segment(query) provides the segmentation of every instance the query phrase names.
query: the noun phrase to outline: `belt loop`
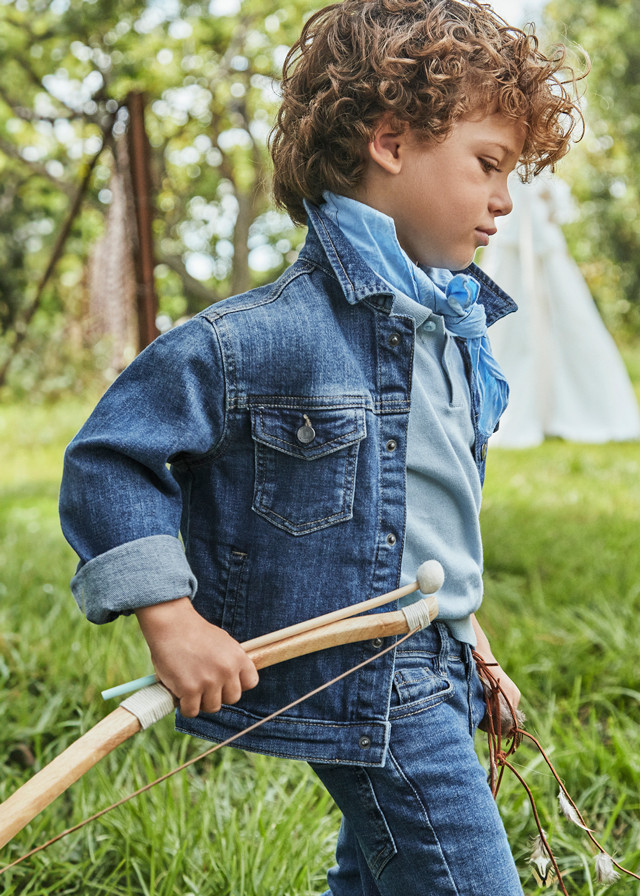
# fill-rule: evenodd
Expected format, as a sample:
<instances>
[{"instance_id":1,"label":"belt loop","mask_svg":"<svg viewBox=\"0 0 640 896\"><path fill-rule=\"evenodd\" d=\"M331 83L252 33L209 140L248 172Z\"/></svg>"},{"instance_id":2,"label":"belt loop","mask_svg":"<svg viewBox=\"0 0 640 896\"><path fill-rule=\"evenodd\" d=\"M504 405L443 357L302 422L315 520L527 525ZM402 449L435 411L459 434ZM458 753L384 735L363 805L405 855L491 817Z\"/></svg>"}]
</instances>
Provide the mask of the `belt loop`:
<instances>
[{"instance_id":1,"label":"belt loop","mask_svg":"<svg viewBox=\"0 0 640 896\"><path fill-rule=\"evenodd\" d=\"M470 688L472 683L476 669L476 665L473 656L473 652L471 646L466 642L462 644L463 649L462 656L466 671L466 680Z\"/></svg>"},{"instance_id":2,"label":"belt loop","mask_svg":"<svg viewBox=\"0 0 640 896\"><path fill-rule=\"evenodd\" d=\"M476 666L472 650L469 644L465 643L463 646L463 658L466 669L467 693L468 714L469 734L474 737L475 730L481 719L476 720L472 700L474 675L476 674Z\"/></svg>"},{"instance_id":3,"label":"belt loop","mask_svg":"<svg viewBox=\"0 0 640 896\"><path fill-rule=\"evenodd\" d=\"M437 661L438 673L445 676L448 670L450 645L447 626L442 623L436 623L436 626L440 640L440 650Z\"/></svg>"},{"instance_id":4,"label":"belt loop","mask_svg":"<svg viewBox=\"0 0 640 896\"><path fill-rule=\"evenodd\" d=\"M465 665L466 670L467 680L470 681L471 670L473 661L472 652L469 644L465 642L462 642L462 659Z\"/></svg>"}]
</instances>

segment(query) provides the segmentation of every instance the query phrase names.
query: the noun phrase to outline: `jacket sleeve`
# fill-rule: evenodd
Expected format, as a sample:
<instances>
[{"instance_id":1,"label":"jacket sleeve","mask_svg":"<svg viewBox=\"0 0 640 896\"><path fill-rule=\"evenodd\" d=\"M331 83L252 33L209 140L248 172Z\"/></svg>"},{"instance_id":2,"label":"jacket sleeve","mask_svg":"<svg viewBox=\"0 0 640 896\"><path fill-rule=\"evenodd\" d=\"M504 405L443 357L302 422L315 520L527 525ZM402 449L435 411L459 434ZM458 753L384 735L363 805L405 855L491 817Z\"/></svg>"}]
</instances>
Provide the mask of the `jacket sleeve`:
<instances>
[{"instance_id":1,"label":"jacket sleeve","mask_svg":"<svg viewBox=\"0 0 640 896\"><path fill-rule=\"evenodd\" d=\"M81 560L71 585L75 599L89 620L101 624L140 607L195 594L197 585L179 538L183 496L169 466L173 461L199 457L213 451L223 435L225 420L224 370L216 332L206 319L197 318L156 339L115 381L66 451L60 497L60 515L63 532Z\"/></svg>"}]
</instances>

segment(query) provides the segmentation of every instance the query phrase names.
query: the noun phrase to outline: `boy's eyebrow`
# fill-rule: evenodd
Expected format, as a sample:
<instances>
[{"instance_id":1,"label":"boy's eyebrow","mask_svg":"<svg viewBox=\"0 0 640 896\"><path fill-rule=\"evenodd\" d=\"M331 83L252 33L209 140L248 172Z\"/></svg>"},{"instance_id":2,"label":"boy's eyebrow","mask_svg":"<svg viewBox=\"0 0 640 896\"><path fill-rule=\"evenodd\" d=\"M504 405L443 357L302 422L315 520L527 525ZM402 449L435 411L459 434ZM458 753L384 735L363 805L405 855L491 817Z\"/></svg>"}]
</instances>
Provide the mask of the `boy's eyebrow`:
<instances>
[{"instance_id":1,"label":"boy's eyebrow","mask_svg":"<svg viewBox=\"0 0 640 896\"><path fill-rule=\"evenodd\" d=\"M485 145L485 152L491 147L491 151L495 151L495 149L499 149L502 153L502 157L499 163L502 166L513 163L514 169L518 162L520 157L516 149L512 146L492 138L487 138Z\"/></svg>"},{"instance_id":2,"label":"boy's eyebrow","mask_svg":"<svg viewBox=\"0 0 640 896\"><path fill-rule=\"evenodd\" d=\"M516 156L517 153L513 146L507 145L489 138L487 141L487 143L501 150L505 156Z\"/></svg>"}]
</instances>

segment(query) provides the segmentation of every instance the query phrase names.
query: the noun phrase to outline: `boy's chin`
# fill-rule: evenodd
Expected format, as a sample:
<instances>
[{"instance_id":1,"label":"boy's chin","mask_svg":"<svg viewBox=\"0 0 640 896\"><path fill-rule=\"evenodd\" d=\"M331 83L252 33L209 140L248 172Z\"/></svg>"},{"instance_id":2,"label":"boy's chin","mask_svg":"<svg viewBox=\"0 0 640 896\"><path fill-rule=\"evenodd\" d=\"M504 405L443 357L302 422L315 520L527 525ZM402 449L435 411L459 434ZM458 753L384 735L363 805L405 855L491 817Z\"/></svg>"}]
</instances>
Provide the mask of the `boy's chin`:
<instances>
[{"instance_id":1,"label":"boy's chin","mask_svg":"<svg viewBox=\"0 0 640 896\"><path fill-rule=\"evenodd\" d=\"M471 254L465 258L461 258L459 264L456 266L451 266L449 270L455 270L457 271L464 270L470 266L474 261L477 253L477 249Z\"/></svg>"},{"instance_id":2,"label":"boy's chin","mask_svg":"<svg viewBox=\"0 0 640 896\"><path fill-rule=\"evenodd\" d=\"M456 272L465 270L473 263L475 256L475 252L473 255L466 257L459 257L446 260L439 264L426 264L422 267L430 267L436 269L441 269Z\"/></svg>"},{"instance_id":3,"label":"boy's chin","mask_svg":"<svg viewBox=\"0 0 640 896\"><path fill-rule=\"evenodd\" d=\"M461 271L466 269L474 260L477 250L466 253L463 251L457 252L449 256L445 254L434 260L426 260L419 263L421 267L454 271Z\"/></svg>"}]
</instances>

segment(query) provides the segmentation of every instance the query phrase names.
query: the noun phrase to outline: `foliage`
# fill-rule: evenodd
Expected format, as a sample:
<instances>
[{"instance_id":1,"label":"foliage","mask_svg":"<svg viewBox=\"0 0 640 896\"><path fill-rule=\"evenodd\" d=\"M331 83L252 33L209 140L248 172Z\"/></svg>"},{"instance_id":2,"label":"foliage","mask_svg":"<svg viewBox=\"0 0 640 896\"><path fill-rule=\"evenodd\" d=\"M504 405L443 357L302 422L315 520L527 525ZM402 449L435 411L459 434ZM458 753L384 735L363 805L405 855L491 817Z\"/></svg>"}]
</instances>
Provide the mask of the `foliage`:
<instances>
[{"instance_id":1,"label":"foliage","mask_svg":"<svg viewBox=\"0 0 640 896\"><path fill-rule=\"evenodd\" d=\"M561 163L560 172L570 183L579 206L577 219L567 230L570 245L610 328L637 329L640 319L640 52L637 39L640 22L640 0L551 0L545 10L545 19L550 36L555 39L567 39L584 47L590 56L592 68L587 80L585 111L588 128L584 141L570 153L566 163Z\"/></svg>"},{"instance_id":2,"label":"foliage","mask_svg":"<svg viewBox=\"0 0 640 896\"><path fill-rule=\"evenodd\" d=\"M0 347L0 364L15 342L15 333L31 323L35 293L79 183L92 159L100 153L80 215L76 218L54 276L37 311L48 320L52 313L62 312L70 325L86 311L86 261L104 226L104 216L111 200L110 181L115 164L114 145L127 128L126 98L131 91L142 92L147 98L146 124L153 150L156 269L162 311L172 319L195 312L211 302L272 278L288 263L299 239L287 216L276 213L270 202L267 139L277 102L277 82L285 50L299 30L308 3L296 0L266 14L261 0L195 2L176 0L53 0L0 0L0 196L3 276L0 282L0 321L5 335Z\"/></svg>"},{"instance_id":3,"label":"foliage","mask_svg":"<svg viewBox=\"0 0 640 896\"><path fill-rule=\"evenodd\" d=\"M277 104L277 83L284 54L317 0L295 0L272 10L259 0L0 0L0 375L27 331L11 370L14 392L58 393L73 386L84 389L87 375L105 365L83 326L87 316L87 265L112 199L111 178L117 163L114 147L127 127L126 97L133 90L147 97L146 122L153 150L156 274L161 310L166 325L225 296L274 278L293 257L302 236L270 203L267 137ZM588 135L559 168L577 197L579 218L567 227L568 239L610 329L631 331L640 319L640 230L638 223L640 136L639 52L634 39L640 20L640 0L551 0L544 15L549 41L561 37L583 45L593 58L586 103ZM41 294L37 290L82 178L99 152L80 214L74 221L55 271ZM57 370L55 352L64 356Z\"/></svg>"},{"instance_id":4,"label":"foliage","mask_svg":"<svg viewBox=\"0 0 640 896\"><path fill-rule=\"evenodd\" d=\"M637 444L579 445L552 440L533 450L491 451L482 514L486 556L486 597L481 619L498 657L522 689L529 730L542 741L574 799L606 848L634 871L640 866L640 786L637 645L640 638L640 556L636 548L640 516L640 463ZM215 755L40 853L0 879L3 893L163 896L214 893L224 896L308 896L322 891L324 871L332 862L338 816L317 780L304 764L257 757L230 749ZM94 402L89 398L51 405L6 405L0 412L0 672L0 801L107 712L99 690L149 671L148 652L131 618L101 627L89 625L76 610L67 585L76 563L58 530L56 502L63 448ZM0 866L205 748L198 741L174 733L169 720L163 720L107 757L2 850ZM556 784L526 742L517 752L514 761L532 789L571 896L590 896L604 891L593 883L593 857L582 834L559 816ZM527 861L535 828L529 803L518 782L507 774L498 799L527 894L535 892ZM616 896L637 894L638 884L625 878L615 885ZM626 359L640 385L640 345Z\"/></svg>"}]
</instances>

